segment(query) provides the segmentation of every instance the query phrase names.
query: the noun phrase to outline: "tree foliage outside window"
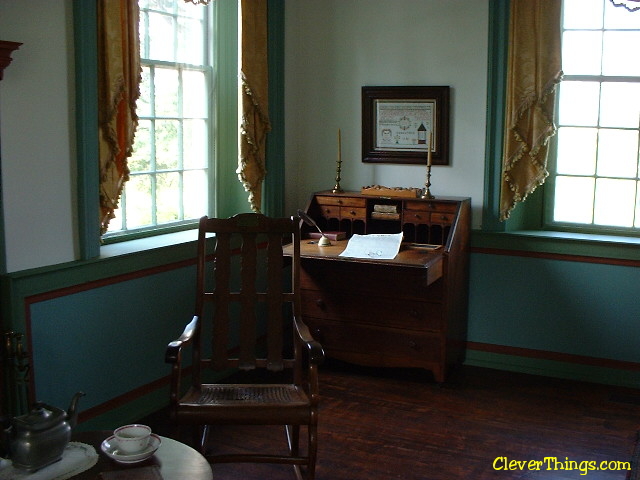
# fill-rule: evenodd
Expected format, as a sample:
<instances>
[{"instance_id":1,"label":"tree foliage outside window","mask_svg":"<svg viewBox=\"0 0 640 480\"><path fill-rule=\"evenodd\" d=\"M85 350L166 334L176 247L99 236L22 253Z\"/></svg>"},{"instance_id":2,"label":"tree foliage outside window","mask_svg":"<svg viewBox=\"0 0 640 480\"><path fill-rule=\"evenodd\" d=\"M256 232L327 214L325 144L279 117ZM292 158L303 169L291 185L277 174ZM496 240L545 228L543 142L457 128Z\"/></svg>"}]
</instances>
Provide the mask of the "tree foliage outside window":
<instances>
[{"instance_id":1,"label":"tree foliage outside window","mask_svg":"<svg viewBox=\"0 0 640 480\"><path fill-rule=\"evenodd\" d=\"M549 209L550 223L556 226L605 233L640 234L640 59L634 46L640 45L640 13L616 7L608 0L564 0L563 10L562 67L565 75L560 87L558 106L558 130L555 142L556 155L551 164L550 191L553 207Z\"/></svg>"},{"instance_id":2,"label":"tree foliage outside window","mask_svg":"<svg viewBox=\"0 0 640 480\"><path fill-rule=\"evenodd\" d=\"M140 98L137 104L138 124L134 142L134 151L128 162L130 173L116 216L111 222L106 237L146 231L163 231L170 227L189 225L208 212L208 195L211 149L210 141L212 101L211 17L210 6L188 4L182 0L139 0L142 77Z\"/></svg>"}]
</instances>

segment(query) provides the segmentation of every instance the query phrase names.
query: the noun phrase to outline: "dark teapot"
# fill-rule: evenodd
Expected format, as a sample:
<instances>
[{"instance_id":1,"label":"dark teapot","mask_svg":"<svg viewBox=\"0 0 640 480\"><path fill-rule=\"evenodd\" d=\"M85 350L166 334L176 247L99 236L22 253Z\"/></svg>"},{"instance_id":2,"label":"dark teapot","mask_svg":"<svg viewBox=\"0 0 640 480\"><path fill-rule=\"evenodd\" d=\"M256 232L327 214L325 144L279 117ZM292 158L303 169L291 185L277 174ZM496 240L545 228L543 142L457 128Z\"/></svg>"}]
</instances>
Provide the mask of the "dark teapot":
<instances>
[{"instance_id":1,"label":"dark teapot","mask_svg":"<svg viewBox=\"0 0 640 480\"><path fill-rule=\"evenodd\" d=\"M30 471L36 471L61 459L64 451L70 440L72 428L77 424L77 404L80 397L86 395L82 392L78 392L73 397L68 411L53 407L43 403L36 403L31 411L27 414L6 420L7 425L2 436L2 450L7 453L14 467Z\"/></svg>"}]
</instances>

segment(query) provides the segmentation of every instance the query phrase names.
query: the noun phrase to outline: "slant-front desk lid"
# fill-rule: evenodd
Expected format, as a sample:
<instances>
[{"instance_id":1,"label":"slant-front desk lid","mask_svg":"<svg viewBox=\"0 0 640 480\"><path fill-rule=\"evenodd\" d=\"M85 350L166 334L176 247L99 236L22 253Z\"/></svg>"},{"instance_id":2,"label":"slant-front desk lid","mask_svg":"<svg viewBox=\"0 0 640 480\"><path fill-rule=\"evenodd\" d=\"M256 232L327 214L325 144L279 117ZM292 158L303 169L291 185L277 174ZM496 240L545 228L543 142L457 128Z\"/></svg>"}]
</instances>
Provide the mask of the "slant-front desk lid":
<instances>
[{"instance_id":1,"label":"slant-front desk lid","mask_svg":"<svg viewBox=\"0 0 640 480\"><path fill-rule=\"evenodd\" d=\"M383 260L374 258L369 259L339 256L347 246L348 240L332 241L332 245L328 246L319 246L316 239L303 239L300 243L300 256L304 259L316 259L345 262L357 262L379 264L388 266L393 265L409 267L433 269L435 274L439 269L441 277L443 257L443 247L440 245L429 245L402 242L398 255L393 259L387 259ZM290 244L284 247L284 256L290 256L293 254L293 246Z\"/></svg>"}]
</instances>

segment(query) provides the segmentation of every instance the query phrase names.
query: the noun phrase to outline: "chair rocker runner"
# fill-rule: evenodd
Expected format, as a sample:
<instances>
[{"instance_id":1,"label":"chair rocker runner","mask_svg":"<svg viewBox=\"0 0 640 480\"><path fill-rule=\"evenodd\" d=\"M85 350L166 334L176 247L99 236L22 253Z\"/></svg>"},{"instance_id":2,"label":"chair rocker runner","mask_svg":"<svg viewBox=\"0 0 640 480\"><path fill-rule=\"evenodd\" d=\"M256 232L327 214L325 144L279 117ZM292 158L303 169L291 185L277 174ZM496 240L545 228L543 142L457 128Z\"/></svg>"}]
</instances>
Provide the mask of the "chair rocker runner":
<instances>
[{"instance_id":1,"label":"chair rocker runner","mask_svg":"<svg viewBox=\"0 0 640 480\"><path fill-rule=\"evenodd\" d=\"M172 364L170 397L171 413L176 425L188 424L204 427L199 448L210 462L256 462L289 464L294 466L297 478L313 479L315 475L319 392L318 381L318 365L325 359L322 347L312 337L301 317L299 280L300 260L300 222L298 218L270 218L260 214L252 213L221 219L204 217L200 219L197 252L195 315L178 339L169 343L166 352L166 362ZM209 427L216 424L261 425L284 425L288 442L288 454L249 453L222 455L209 454L206 449ZM203 383L203 378L212 375L208 368L218 372L233 368L263 372L267 377L270 371L288 373L287 383L229 384ZM187 392L181 396L182 356L187 345L192 351L192 380ZM284 262L282 246L292 242L294 250L289 274ZM301 426L306 426L308 437L305 456L299 445ZM207 331L212 333L210 350L203 341ZM207 279L208 260L213 262L211 278ZM210 358L204 358L203 352L210 351Z\"/></svg>"}]
</instances>

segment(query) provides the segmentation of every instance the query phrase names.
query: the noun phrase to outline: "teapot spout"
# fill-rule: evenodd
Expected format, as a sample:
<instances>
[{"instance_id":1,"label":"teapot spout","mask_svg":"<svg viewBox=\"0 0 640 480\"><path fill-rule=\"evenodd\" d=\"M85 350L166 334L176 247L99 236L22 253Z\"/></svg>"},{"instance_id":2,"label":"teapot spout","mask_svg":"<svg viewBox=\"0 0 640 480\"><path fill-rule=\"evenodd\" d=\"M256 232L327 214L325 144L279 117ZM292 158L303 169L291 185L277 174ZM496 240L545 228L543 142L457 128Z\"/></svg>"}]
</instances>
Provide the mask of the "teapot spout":
<instances>
[{"instance_id":1,"label":"teapot spout","mask_svg":"<svg viewBox=\"0 0 640 480\"><path fill-rule=\"evenodd\" d=\"M67 412L67 420L71 428L75 427L77 423L78 414L77 405L80 398L86 394L83 392L78 392L72 397L71 403Z\"/></svg>"}]
</instances>

